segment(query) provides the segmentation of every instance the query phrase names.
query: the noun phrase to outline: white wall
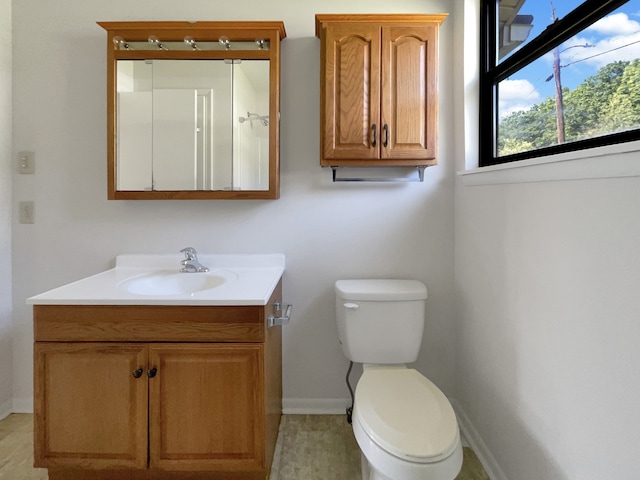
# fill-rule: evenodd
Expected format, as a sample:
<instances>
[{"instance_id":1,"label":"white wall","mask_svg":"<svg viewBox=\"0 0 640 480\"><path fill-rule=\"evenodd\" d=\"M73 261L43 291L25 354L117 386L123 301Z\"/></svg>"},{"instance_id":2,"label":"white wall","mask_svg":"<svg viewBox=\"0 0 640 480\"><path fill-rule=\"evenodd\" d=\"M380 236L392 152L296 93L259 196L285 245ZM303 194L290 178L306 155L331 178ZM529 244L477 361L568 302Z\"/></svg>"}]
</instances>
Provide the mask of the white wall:
<instances>
[{"instance_id":1,"label":"white wall","mask_svg":"<svg viewBox=\"0 0 640 480\"><path fill-rule=\"evenodd\" d=\"M638 377L640 325L640 256L638 246L640 235L640 178L629 178L551 182L458 188L456 272L459 313L458 360L456 397L509 479L627 479L640 478L640 461L636 452L640 441L640 381Z\"/></svg>"},{"instance_id":2,"label":"white wall","mask_svg":"<svg viewBox=\"0 0 640 480\"><path fill-rule=\"evenodd\" d=\"M493 463L495 479L528 480L595 480L604 479L628 480L640 478L640 458L636 449L640 443L640 351L637 344L640 337L640 214L640 176L631 177L527 182L546 166L525 168L519 178L526 183L471 185L468 179L456 181L455 222L455 266L457 334L456 399L481 453ZM628 160L622 155L610 155L596 159L564 162L555 168L576 177L593 174L586 170L599 162L602 171ZM465 154L457 156L459 171L478 161L473 140ZM466 5L472 7L476 0L465 0ZM637 166L637 151L630 160ZM464 106L470 111L473 101Z\"/></svg>"},{"instance_id":3,"label":"white wall","mask_svg":"<svg viewBox=\"0 0 640 480\"><path fill-rule=\"evenodd\" d=\"M11 70L12 47L11 34L11 0L0 0L0 68L0 419L11 412L12 384L12 331L11 290L11 224L12 206L11 187L12 183L11 116Z\"/></svg>"},{"instance_id":4,"label":"white wall","mask_svg":"<svg viewBox=\"0 0 640 480\"><path fill-rule=\"evenodd\" d=\"M332 184L330 171L319 168L319 40L315 38L314 13L448 12L454 2L439 0L411 0L373 4L365 0L277 1L248 0L240 4L199 0L184 3L171 0L114 0L107 2L21 0L14 2L14 150L35 150L38 160L37 175L19 179L14 186L14 197L35 200L37 222L32 226L14 225L14 304L16 329L13 391L16 406L29 409L32 392L32 315L24 300L29 296L108 268L119 252L175 252L190 244L202 252L283 252L288 266L284 279L285 302L294 303L292 324L284 328L284 392L287 408L345 407L348 391L343 381L348 363L339 350L334 314L333 281L344 277L389 276L414 278L424 281L429 289L427 308L429 323L418 367L449 394L453 387L453 180L451 90L452 21L446 20L441 30L441 92L440 167L427 169L423 184ZM288 36L282 44L281 200L274 201L106 201L106 34L95 21L153 20L284 20Z\"/></svg>"},{"instance_id":5,"label":"white wall","mask_svg":"<svg viewBox=\"0 0 640 480\"><path fill-rule=\"evenodd\" d=\"M337 278L389 275L421 279L429 286L428 325L418 367L457 400L466 426L500 479L630 479L640 477L637 455L640 395L637 340L640 336L639 258L639 177L472 186L454 180L454 172L474 163L473 111L474 78L461 75L464 31L460 8L478 1L410 0L374 6L368 0L266 3L248 0L240 7L200 0L178 5L171 0L94 2L22 0L14 3L14 112L13 153L7 151L10 118L6 108L0 110L0 295L8 295L10 208L10 159L20 150L36 150L38 162L36 176L14 176L13 201L32 199L37 203L35 225L13 225L14 409L31 408L31 311L23 302L28 296L110 267L114 256L123 252L175 252L189 243L204 252L281 252L286 253L285 300L294 304L294 323L284 328L284 392L289 407L333 407L348 395L343 378L347 364L336 343L332 285ZM282 199L272 202L106 201L105 34L94 21L151 19L285 20L288 36L282 47ZM331 184L329 172L318 167L319 43L314 37L314 13L382 11L451 12L441 31L440 167L427 170L424 185ZM0 100L11 91L5 67L11 69L9 48L0 50ZM0 407L8 396L7 348L0 344ZM7 326L11 301L0 298L0 342L10 337ZM0 0L0 37L9 30L10 2ZM461 136L464 117L467 121L464 142ZM467 57L465 69L477 64Z\"/></svg>"}]
</instances>

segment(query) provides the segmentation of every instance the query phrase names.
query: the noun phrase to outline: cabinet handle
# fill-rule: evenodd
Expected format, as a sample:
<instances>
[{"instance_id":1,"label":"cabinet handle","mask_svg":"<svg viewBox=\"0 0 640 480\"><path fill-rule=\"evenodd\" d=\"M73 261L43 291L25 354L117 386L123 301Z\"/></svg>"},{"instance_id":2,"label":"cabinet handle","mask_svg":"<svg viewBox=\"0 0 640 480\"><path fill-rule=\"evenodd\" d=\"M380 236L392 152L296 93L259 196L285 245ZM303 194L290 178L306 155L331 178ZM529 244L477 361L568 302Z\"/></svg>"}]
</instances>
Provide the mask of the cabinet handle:
<instances>
[{"instance_id":1,"label":"cabinet handle","mask_svg":"<svg viewBox=\"0 0 640 480\"><path fill-rule=\"evenodd\" d=\"M373 134L372 147L374 147L374 149L377 145L377 125L373 123L372 128Z\"/></svg>"},{"instance_id":2,"label":"cabinet handle","mask_svg":"<svg viewBox=\"0 0 640 480\"><path fill-rule=\"evenodd\" d=\"M388 146L389 134L389 129L388 124L385 123L383 127L383 131L384 135L383 146L386 148Z\"/></svg>"},{"instance_id":3,"label":"cabinet handle","mask_svg":"<svg viewBox=\"0 0 640 480\"><path fill-rule=\"evenodd\" d=\"M154 378L156 376L157 372L157 367L156 369L155 367L149 370L148 370L147 374L149 378Z\"/></svg>"},{"instance_id":4,"label":"cabinet handle","mask_svg":"<svg viewBox=\"0 0 640 480\"><path fill-rule=\"evenodd\" d=\"M136 378L136 379L141 377L143 373L143 369L141 368L139 368L132 372L133 377Z\"/></svg>"}]
</instances>

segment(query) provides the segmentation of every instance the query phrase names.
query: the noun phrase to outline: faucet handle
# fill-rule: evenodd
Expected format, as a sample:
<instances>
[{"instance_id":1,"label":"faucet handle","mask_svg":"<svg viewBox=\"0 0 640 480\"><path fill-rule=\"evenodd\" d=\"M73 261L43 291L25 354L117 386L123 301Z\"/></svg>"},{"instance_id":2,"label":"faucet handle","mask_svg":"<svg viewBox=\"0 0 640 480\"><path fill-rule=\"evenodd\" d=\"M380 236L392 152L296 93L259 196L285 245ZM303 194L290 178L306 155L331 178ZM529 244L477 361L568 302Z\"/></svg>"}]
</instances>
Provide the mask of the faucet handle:
<instances>
[{"instance_id":1,"label":"faucet handle","mask_svg":"<svg viewBox=\"0 0 640 480\"><path fill-rule=\"evenodd\" d=\"M197 254L196 250L192 247L186 247L179 251L185 254L186 259L191 260L195 260L193 259L197 258Z\"/></svg>"}]
</instances>

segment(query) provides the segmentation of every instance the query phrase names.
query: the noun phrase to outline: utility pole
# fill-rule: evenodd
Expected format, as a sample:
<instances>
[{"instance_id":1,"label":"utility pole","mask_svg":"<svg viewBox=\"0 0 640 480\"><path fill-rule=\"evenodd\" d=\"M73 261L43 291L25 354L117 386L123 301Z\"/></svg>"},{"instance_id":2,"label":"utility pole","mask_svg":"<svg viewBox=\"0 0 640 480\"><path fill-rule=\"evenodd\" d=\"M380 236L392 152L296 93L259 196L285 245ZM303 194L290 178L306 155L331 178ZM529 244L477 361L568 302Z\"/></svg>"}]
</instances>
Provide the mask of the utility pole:
<instances>
[{"instance_id":1,"label":"utility pole","mask_svg":"<svg viewBox=\"0 0 640 480\"><path fill-rule=\"evenodd\" d=\"M555 100L556 108L557 140L558 144L563 144L565 141L565 130L564 115L563 96L560 72L560 58L559 45L553 49L554 56L553 69L556 91L556 95ZM552 0L550 1L552 12L552 20L554 23L557 19L554 6Z\"/></svg>"}]
</instances>

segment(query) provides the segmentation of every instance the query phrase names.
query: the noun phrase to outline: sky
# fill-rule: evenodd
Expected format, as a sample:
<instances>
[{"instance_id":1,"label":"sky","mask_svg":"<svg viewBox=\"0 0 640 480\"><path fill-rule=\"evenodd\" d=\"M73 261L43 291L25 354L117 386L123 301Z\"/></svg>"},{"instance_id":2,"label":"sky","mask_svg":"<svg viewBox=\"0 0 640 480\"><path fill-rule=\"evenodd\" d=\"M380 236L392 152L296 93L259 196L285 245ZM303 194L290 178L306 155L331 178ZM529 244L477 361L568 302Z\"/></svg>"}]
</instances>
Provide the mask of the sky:
<instances>
[{"instance_id":1,"label":"sky","mask_svg":"<svg viewBox=\"0 0 640 480\"><path fill-rule=\"evenodd\" d=\"M640 0L631 0L560 46L561 82L563 87L573 89L585 79L596 74L601 67L614 61L640 59ZM499 84L499 109L501 118L517 110L526 110L550 97L554 97L556 85L553 76L553 54L549 53ZM545 29L552 21L552 2L555 9L556 17L561 18L582 2L578 0L527 0L519 13L534 15L533 28L528 38L532 39Z\"/></svg>"}]
</instances>

